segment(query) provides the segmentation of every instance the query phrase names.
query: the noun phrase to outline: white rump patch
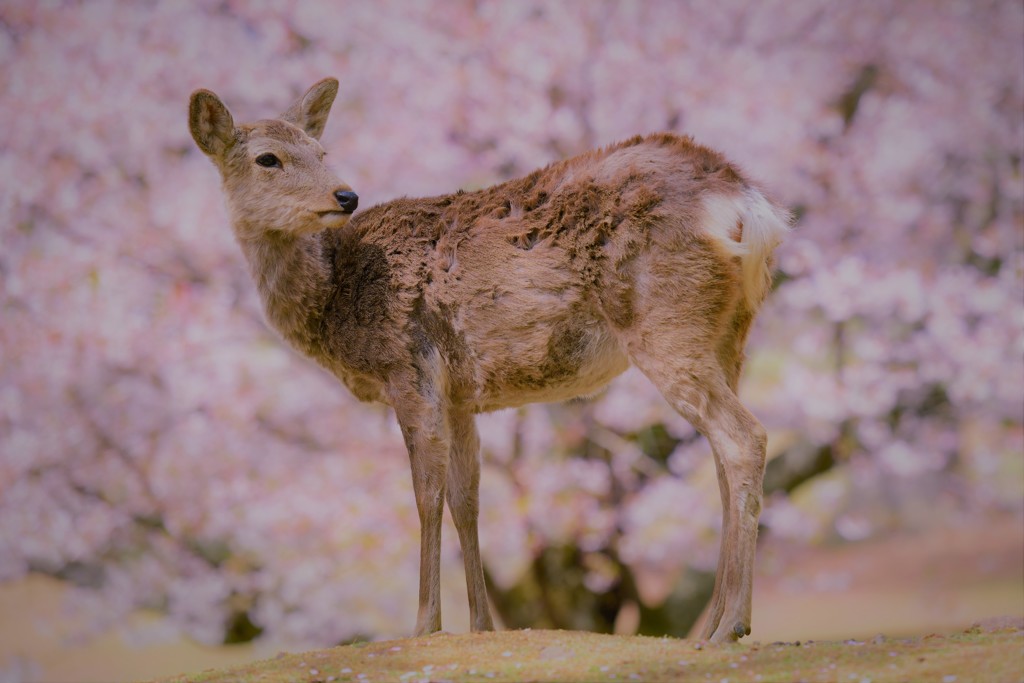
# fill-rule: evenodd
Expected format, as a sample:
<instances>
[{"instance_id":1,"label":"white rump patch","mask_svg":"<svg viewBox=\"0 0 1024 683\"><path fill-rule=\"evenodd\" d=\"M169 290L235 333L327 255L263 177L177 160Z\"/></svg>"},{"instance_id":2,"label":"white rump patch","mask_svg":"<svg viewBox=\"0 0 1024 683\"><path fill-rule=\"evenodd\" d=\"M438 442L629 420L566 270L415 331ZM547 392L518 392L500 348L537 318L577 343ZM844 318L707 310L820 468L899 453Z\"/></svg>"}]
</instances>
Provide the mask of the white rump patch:
<instances>
[{"instance_id":1,"label":"white rump patch","mask_svg":"<svg viewBox=\"0 0 1024 683\"><path fill-rule=\"evenodd\" d=\"M730 254L741 258L743 273L743 288L748 308L755 312L766 294L771 281L770 262L772 252L790 230L790 216L786 211L768 201L760 191L747 186L740 195L712 195L704 198L704 219L702 227L711 236Z\"/></svg>"}]
</instances>

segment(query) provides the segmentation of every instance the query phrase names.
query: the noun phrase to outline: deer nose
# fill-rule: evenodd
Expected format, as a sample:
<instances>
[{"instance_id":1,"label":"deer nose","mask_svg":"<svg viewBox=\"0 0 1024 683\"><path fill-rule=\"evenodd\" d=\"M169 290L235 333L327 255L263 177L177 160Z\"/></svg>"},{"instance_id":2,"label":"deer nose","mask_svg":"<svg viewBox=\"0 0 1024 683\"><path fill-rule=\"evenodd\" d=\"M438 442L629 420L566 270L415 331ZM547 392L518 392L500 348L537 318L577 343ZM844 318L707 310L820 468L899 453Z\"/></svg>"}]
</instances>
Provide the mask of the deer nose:
<instances>
[{"instance_id":1,"label":"deer nose","mask_svg":"<svg viewBox=\"0 0 1024 683\"><path fill-rule=\"evenodd\" d=\"M334 192L334 195L340 207L344 213L351 213L355 211L358 205L358 195L351 191L339 191Z\"/></svg>"}]
</instances>

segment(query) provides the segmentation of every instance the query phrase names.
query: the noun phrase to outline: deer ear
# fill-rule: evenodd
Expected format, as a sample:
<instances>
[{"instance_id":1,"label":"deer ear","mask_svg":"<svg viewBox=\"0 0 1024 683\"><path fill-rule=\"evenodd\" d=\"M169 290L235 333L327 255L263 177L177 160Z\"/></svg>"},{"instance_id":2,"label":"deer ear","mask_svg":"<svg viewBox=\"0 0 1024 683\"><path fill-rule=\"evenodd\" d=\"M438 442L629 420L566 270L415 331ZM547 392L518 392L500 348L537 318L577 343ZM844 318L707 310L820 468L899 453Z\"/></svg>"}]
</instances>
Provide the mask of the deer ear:
<instances>
[{"instance_id":1,"label":"deer ear","mask_svg":"<svg viewBox=\"0 0 1024 683\"><path fill-rule=\"evenodd\" d=\"M324 130L330 110L338 91L339 84L336 78L325 78L315 84L300 98L279 117L283 120L295 124L304 130L307 134L316 139L320 138Z\"/></svg>"},{"instance_id":2,"label":"deer ear","mask_svg":"<svg viewBox=\"0 0 1024 683\"><path fill-rule=\"evenodd\" d=\"M214 158L220 158L234 141L234 125L232 116L220 99L210 90L197 90L190 96L189 121L191 133L198 147L206 154Z\"/></svg>"}]
</instances>

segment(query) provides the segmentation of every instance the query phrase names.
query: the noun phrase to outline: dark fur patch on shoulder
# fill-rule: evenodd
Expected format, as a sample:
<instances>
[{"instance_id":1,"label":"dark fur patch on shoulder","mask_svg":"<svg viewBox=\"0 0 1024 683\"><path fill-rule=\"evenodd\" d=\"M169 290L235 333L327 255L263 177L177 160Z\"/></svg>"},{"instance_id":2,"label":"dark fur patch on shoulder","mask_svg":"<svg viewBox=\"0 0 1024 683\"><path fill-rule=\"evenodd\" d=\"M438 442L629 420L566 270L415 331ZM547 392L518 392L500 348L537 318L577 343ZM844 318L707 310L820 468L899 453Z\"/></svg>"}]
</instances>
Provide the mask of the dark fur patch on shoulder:
<instances>
[{"instance_id":1,"label":"dark fur patch on shoulder","mask_svg":"<svg viewBox=\"0 0 1024 683\"><path fill-rule=\"evenodd\" d=\"M338 358L357 371L370 373L381 371L381 359L387 356L387 350L379 342L379 331L389 321L394 298L390 265L384 250L376 244L361 240L355 233L346 231L337 235L333 244L333 290L324 309L320 335L328 347L329 355Z\"/></svg>"}]
</instances>

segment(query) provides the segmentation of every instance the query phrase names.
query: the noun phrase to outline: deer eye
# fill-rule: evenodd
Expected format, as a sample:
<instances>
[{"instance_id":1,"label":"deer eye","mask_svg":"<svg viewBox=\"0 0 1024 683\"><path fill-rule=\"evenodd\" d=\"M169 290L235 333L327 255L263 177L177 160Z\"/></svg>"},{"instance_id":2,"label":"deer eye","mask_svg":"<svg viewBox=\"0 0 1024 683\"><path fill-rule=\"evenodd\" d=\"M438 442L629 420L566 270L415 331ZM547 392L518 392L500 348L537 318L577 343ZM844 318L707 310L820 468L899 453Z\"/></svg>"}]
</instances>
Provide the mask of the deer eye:
<instances>
[{"instance_id":1,"label":"deer eye","mask_svg":"<svg viewBox=\"0 0 1024 683\"><path fill-rule=\"evenodd\" d=\"M264 167L269 167L267 168L276 167L281 168L282 166L281 161L274 154L266 153L256 157L256 163Z\"/></svg>"}]
</instances>

